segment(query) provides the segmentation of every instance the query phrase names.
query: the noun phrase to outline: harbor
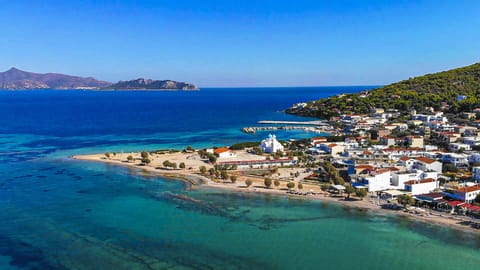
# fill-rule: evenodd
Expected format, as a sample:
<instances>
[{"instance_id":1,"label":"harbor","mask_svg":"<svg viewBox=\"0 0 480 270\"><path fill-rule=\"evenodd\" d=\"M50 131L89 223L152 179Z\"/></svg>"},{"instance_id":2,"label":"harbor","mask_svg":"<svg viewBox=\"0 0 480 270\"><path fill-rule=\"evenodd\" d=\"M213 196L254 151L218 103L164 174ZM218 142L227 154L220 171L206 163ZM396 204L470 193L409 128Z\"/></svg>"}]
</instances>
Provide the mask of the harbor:
<instances>
[{"instance_id":1,"label":"harbor","mask_svg":"<svg viewBox=\"0 0 480 270\"><path fill-rule=\"evenodd\" d=\"M271 131L284 130L288 131L295 130L302 130L306 132L319 133L327 133L331 135L337 135L338 131L331 127L327 122L322 120L310 121L286 121L266 120L262 120L257 122L259 124L264 124L267 126L255 126L245 127L240 130L245 133L250 134L254 134L260 131Z\"/></svg>"}]
</instances>

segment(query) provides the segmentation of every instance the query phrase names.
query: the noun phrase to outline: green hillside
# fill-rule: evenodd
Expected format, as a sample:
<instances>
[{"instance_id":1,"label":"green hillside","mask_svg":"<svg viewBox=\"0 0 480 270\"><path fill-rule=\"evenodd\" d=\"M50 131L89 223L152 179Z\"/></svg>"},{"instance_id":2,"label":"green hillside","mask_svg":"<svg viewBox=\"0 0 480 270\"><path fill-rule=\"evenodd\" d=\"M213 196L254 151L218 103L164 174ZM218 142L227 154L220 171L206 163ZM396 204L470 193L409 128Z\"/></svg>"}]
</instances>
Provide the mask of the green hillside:
<instances>
[{"instance_id":1,"label":"green hillside","mask_svg":"<svg viewBox=\"0 0 480 270\"><path fill-rule=\"evenodd\" d=\"M373 108L396 109L403 111L407 111L411 109L415 109L419 112L425 111L425 107L432 107L437 110L442 110L454 113L464 111L469 111L476 107L480 107L480 62L472 65L447 71L417 77L402 81L375 89L356 94L351 94L339 95L314 101L308 102L306 107L302 108L291 108L287 110L288 113L325 118L349 113L362 114L370 112ZM468 96L465 100L459 102L456 98L460 95Z\"/></svg>"}]
</instances>

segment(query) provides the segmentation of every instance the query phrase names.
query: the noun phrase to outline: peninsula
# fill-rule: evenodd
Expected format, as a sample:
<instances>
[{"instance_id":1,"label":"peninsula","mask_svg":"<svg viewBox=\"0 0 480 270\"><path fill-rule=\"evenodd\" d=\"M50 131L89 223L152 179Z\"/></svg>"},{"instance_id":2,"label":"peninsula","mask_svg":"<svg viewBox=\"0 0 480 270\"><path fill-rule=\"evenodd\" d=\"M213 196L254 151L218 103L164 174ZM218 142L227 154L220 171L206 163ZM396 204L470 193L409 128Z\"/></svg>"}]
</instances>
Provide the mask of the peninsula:
<instances>
[{"instance_id":1,"label":"peninsula","mask_svg":"<svg viewBox=\"0 0 480 270\"><path fill-rule=\"evenodd\" d=\"M16 68L12 68L4 72L0 72L0 89L12 90L33 89L59 89L63 90L74 89L103 90L200 90L197 86L189 83L173 81L174 80L163 80L139 79L114 83L103 81L90 77L84 77L74 76L56 73L48 73L42 74L23 71Z\"/></svg>"}]
</instances>

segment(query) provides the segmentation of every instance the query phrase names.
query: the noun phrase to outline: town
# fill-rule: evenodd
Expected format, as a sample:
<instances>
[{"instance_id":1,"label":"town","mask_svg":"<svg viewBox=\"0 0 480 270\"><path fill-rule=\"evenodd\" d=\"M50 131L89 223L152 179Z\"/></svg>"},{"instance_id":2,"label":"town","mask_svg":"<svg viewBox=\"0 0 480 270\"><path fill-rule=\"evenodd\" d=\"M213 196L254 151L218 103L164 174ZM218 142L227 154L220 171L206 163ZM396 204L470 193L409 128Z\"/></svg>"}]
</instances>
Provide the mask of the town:
<instances>
[{"instance_id":1,"label":"town","mask_svg":"<svg viewBox=\"0 0 480 270\"><path fill-rule=\"evenodd\" d=\"M335 131L332 135L316 136L306 139L280 141L272 134L260 142L244 142L228 146L221 146L205 149L194 149L190 146L182 150L161 150L137 153L106 153L102 155L76 156L77 159L99 160L137 167L166 176L212 187L251 192L266 192L316 198L333 198L361 203L369 203L384 209L402 210L413 215L446 217L454 219L472 228L479 228L480 206L480 139L478 131L480 108L458 116L449 116L426 107L426 113L419 114L414 110L404 113L376 108L368 115L343 115L318 123L324 126L328 122L330 129Z\"/></svg>"}]
</instances>

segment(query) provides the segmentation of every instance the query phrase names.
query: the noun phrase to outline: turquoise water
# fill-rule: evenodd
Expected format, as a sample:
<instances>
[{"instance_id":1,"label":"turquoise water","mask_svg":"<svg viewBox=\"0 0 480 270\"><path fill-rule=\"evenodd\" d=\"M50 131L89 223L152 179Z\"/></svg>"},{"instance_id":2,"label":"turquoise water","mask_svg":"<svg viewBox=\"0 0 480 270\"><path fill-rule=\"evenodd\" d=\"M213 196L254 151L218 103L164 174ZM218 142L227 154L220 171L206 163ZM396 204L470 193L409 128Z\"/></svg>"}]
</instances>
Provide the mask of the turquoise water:
<instances>
[{"instance_id":1,"label":"turquoise water","mask_svg":"<svg viewBox=\"0 0 480 270\"><path fill-rule=\"evenodd\" d=\"M68 159L73 154L112 151L127 151L157 148L228 144L236 141L257 139L266 134L251 136L238 131L244 125L254 125L257 120L299 119L281 113L281 109L292 103L345 91L357 91L364 88L284 88L280 89L259 89L259 94L251 89L207 89L187 98L189 102L178 98L186 93L120 93L74 92L74 98L59 91L7 93L0 92L0 121L2 132L0 136L0 221L0 269L386 269L476 269L480 264L480 236L416 222L393 216L385 216L332 204L266 195L242 194L212 190L187 190L182 182L163 179L138 170ZM312 136L298 132L283 132L281 138ZM187 106L198 113L184 113L175 106ZM244 112L225 105L233 100L238 103L234 108L250 108ZM223 104L211 113L214 103ZM113 109L122 107L120 115ZM269 103L263 98L272 96ZM27 115L18 114L28 109Z\"/></svg>"}]
</instances>

